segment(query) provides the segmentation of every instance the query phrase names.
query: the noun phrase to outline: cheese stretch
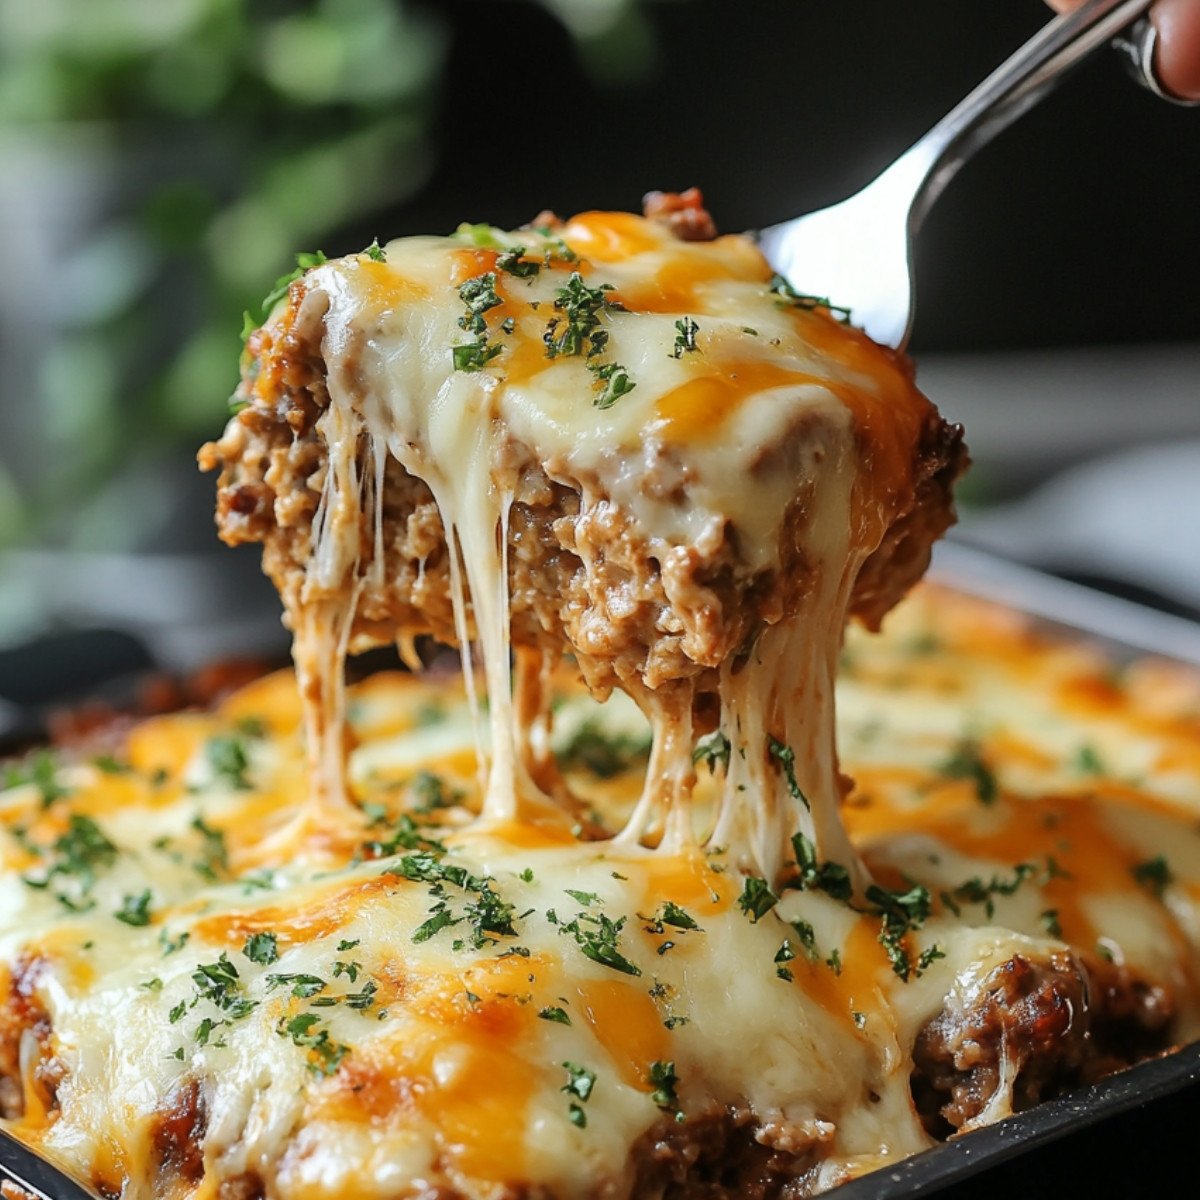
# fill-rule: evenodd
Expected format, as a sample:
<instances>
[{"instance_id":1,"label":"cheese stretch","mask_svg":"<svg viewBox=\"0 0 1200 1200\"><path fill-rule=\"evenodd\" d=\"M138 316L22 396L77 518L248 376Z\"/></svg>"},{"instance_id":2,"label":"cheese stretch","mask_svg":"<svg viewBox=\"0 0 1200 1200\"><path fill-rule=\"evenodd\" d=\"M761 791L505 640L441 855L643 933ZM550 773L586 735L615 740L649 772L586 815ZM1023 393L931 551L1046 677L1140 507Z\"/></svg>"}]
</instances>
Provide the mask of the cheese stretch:
<instances>
[{"instance_id":1,"label":"cheese stretch","mask_svg":"<svg viewBox=\"0 0 1200 1200\"><path fill-rule=\"evenodd\" d=\"M703 845L724 845L738 865L774 881L796 830L862 878L839 821L831 691L843 626L857 599L876 616L920 573L931 541L950 520L948 488L960 465L959 442L913 385L906 361L838 321L826 303L776 281L756 247L743 236L687 243L662 224L624 213L587 213L564 224L511 232L469 226L451 238L411 238L307 270L250 345L251 367L237 396L245 407L204 461L223 466L221 529L227 540L286 544L274 569L296 638L296 664L309 705L309 743L316 793L306 821L338 823L347 813L341 774L340 683L346 648L431 632L463 646L469 682L475 642L489 708L484 821L531 819L552 799L537 776L533 733L552 722L537 680L569 653L598 695L618 686L633 698L653 727L654 760L621 844L658 843L667 855L699 844L690 811L695 738L715 725L738 748ZM864 566L903 525L906 553L887 603L862 585ZM320 467L298 486L271 454L294 455L298 430L320 449ZM415 480L429 494L439 525L432 539L411 536L421 508L402 506ZM432 547L444 558L452 620L439 618L425 564ZM270 530L261 531L263 501L243 481L275 489ZM297 490L316 510L295 517ZM940 486L920 490L940 470Z\"/></svg>"},{"instance_id":2,"label":"cheese stretch","mask_svg":"<svg viewBox=\"0 0 1200 1200\"><path fill-rule=\"evenodd\" d=\"M921 888L929 910L899 937L911 969L901 976L883 909L794 869L785 887L758 892L718 846L664 854L623 841L580 841L567 823L483 822L470 709L461 681L385 674L348 689L347 791L361 818L322 841L285 849L277 836L307 797L301 700L290 672L262 678L208 713L169 715L138 725L119 754L60 766L37 759L0 799L0 1095L13 1132L111 1197L268 1195L294 1200L442 1195L646 1195L671 1144L711 1146L716 1122L728 1122L724 1146L787 1159L797 1195L818 1190L931 1145L911 1083L924 1032L946 1012L980 1016L982 980L1014 960L1045 964L1056 954L1134 979L1164 1017L1161 1045L1196 1036L1200 879L1200 687L1195 678L1150 664L1118 676L1090 652L1037 639L1008 615L929 590L907 601L877 638L851 637L838 693L843 767L858 780L845 809L853 844L874 876L898 894ZM555 761L609 833L637 805L651 728L620 696L600 706L566 680L556 686ZM1005 1031L1009 1085L994 1088L975 1124L1003 1117L1038 1064L1022 1057L1018 1029ZM699 766L697 822L719 801L725 767L719 755ZM989 1054L987 1024L975 1020L976 1057Z\"/></svg>"},{"instance_id":3,"label":"cheese stretch","mask_svg":"<svg viewBox=\"0 0 1200 1200\"><path fill-rule=\"evenodd\" d=\"M952 520L951 486L966 462L960 438L914 386L909 364L778 279L744 236L691 241L708 219L684 196L657 205L665 221L600 212L511 232L473 225L448 238L408 238L337 260L307 259L248 342L232 421L200 461L219 470L218 525L227 542L259 542L295 637L295 672L254 683L209 715L187 713L138 726L119 755L99 762L30 759L1 798L0 1111L23 1136L109 1196L295 1200L633 1200L810 1195L1166 1047L1194 1032L1200 775L1194 752L1195 683L1175 676L1154 705L1081 651L1050 647L999 615L932 592L899 614L879 645L843 640L849 616L875 627L923 571L932 543ZM418 669L428 636L459 647L461 674L383 675L346 689L346 655L392 641ZM839 661L844 714L840 751L833 722Z\"/></svg>"}]
</instances>

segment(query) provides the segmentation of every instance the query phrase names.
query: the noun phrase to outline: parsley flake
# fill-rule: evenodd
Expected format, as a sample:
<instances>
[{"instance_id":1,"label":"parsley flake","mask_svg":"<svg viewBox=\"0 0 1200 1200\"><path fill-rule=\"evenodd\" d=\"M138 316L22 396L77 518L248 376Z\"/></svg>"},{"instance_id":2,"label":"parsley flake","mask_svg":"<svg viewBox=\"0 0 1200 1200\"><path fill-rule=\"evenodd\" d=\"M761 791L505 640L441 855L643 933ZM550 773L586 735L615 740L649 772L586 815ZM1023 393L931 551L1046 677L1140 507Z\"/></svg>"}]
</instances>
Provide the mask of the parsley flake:
<instances>
[{"instance_id":1,"label":"parsley flake","mask_svg":"<svg viewBox=\"0 0 1200 1200\"><path fill-rule=\"evenodd\" d=\"M848 901L852 895L853 887L848 869L842 864L829 861L818 863L814 843L800 831L792 837L793 852L800 873L799 882L801 890L820 890L837 900Z\"/></svg>"},{"instance_id":2,"label":"parsley flake","mask_svg":"<svg viewBox=\"0 0 1200 1200\"><path fill-rule=\"evenodd\" d=\"M983 756L979 743L973 739L967 738L960 741L949 758L938 769L947 778L968 780L974 785L976 796L985 805L993 804L1000 792L995 774Z\"/></svg>"},{"instance_id":3,"label":"parsley flake","mask_svg":"<svg viewBox=\"0 0 1200 1200\"><path fill-rule=\"evenodd\" d=\"M147 888L137 895L127 894L123 897L121 907L114 914L117 920L134 927L144 927L150 925L150 905L152 898L151 889Z\"/></svg>"},{"instance_id":4,"label":"parsley flake","mask_svg":"<svg viewBox=\"0 0 1200 1200\"><path fill-rule=\"evenodd\" d=\"M701 737L692 752L692 760L694 764L705 763L711 771L715 771L719 762L727 771L729 765L731 750L731 744L727 736L718 730Z\"/></svg>"},{"instance_id":5,"label":"parsley flake","mask_svg":"<svg viewBox=\"0 0 1200 1200\"><path fill-rule=\"evenodd\" d=\"M743 891L738 900L739 907L755 924L759 920L777 904L779 899L764 879L748 876L744 882Z\"/></svg>"},{"instance_id":6,"label":"parsley flake","mask_svg":"<svg viewBox=\"0 0 1200 1200\"><path fill-rule=\"evenodd\" d=\"M596 1085L597 1077L594 1072L576 1063L565 1061L560 1065L568 1071L568 1081L560 1090L577 1097L581 1100L586 1102L590 1097Z\"/></svg>"},{"instance_id":7,"label":"parsley flake","mask_svg":"<svg viewBox=\"0 0 1200 1200\"><path fill-rule=\"evenodd\" d=\"M788 792L792 799L803 805L806 810L810 809L810 802L798 784L795 773L795 755L792 748L773 736L768 736L768 746L771 757L778 761L784 774Z\"/></svg>"},{"instance_id":8,"label":"parsley flake","mask_svg":"<svg viewBox=\"0 0 1200 1200\"><path fill-rule=\"evenodd\" d=\"M596 962L628 975L641 976L641 969L622 955L618 947L619 937L627 919L623 916L614 922L605 914L581 913L575 920L559 926L560 933L571 935L585 956ZM551 912L546 916L551 919Z\"/></svg>"},{"instance_id":9,"label":"parsley flake","mask_svg":"<svg viewBox=\"0 0 1200 1200\"><path fill-rule=\"evenodd\" d=\"M291 284L302 277L309 269L323 264L328 260L321 250L311 253L302 252L296 255L297 267L291 272L279 277L262 302L261 309L263 316L268 316L277 303L287 295Z\"/></svg>"},{"instance_id":10,"label":"parsley flake","mask_svg":"<svg viewBox=\"0 0 1200 1200\"><path fill-rule=\"evenodd\" d=\"M277 938L275 932L263 931L247 936L241 952L251 961L260 965L270 965L276 962L279 957Z\"/></svg>"},{"instance_id":11,"label":"parsley flake","mask_svg":"<svg viewBox=\"0 0 1200 1200\"><path fill-rule=\"evenodd\" d=\"M684 353L695 352L699 349L696 343L696 336L699 330L698 323L689 317L685 317L675 321L676 334L672 356L677 361Z\"/></svg>"},{"instance_id":12,"label":"parsley flake","mask_svg":"<svg viewBox=\"0 0 1200 1200\"><path fill-rule=\"evenodd\" d=\"M647 1080L652 1088L651 1099L658 1107L671 1111L678 1112L679 1104L676 1088L680 1080L675 1072L675 1065L673 1061L655 1061L650 1065Z\"/></svg>"},{"instance_id":13,"label":"parsley flake","mask_svg":"<svg viewBox=\"0 0 1200 1200\"><path fill-rule=\"evenodd\" d=\"M851 313L849 308L831 303L829 298L797 292L782 276L775 275L768 285L768 290L777 296L777 305L782 308L791 307L810 311L818 309L826 309L843 324L849 324Z\"/></svg>"},{"instance_id":14,"label":"parsley flake","mask_svg":"<svg viewBox=\"0 0 1200 1200\"><path fill-rule=\"evenodd\" d=\"M1166 887L1173 882L1174 877L1164 856L1160 854L1151 859L1133 866L1131 872L1135 880L1158 900L1163 900Z\"/></svg>"}]
</instances>

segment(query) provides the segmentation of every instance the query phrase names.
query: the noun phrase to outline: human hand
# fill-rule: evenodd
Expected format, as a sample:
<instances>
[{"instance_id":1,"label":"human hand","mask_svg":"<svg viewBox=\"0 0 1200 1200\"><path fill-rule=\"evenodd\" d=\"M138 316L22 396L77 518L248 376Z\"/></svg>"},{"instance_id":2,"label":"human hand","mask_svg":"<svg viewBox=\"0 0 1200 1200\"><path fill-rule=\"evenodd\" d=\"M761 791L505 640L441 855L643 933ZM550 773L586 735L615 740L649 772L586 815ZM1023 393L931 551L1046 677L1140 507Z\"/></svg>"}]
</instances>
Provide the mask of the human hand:
<instances>
[{"instance_id":1,"label":"human hand","mask_svg":"<svg viewBox=\"0 0 1200 1200\"><path fill-rule=\"evenodd\" d=\"M1157 33L1157 43L1154 49L1153 64L1154 76L1161 90L1178 100L1200 102L1200 0L1157 0L1150 12L1150 19ZM1084 0L1048 0L1049 5L1061 13L1078 8Z\"/></svg>"}]
</instances>

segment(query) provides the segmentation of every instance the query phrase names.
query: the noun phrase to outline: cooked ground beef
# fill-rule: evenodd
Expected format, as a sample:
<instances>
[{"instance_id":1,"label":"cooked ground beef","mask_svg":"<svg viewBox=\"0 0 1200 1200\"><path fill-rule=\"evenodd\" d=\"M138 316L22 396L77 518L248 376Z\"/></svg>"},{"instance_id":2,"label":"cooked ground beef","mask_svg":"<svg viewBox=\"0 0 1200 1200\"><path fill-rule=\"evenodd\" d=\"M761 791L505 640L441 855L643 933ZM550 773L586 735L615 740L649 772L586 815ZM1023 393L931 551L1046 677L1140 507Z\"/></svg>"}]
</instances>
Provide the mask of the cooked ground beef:
<instances>
[{"instance_id":1,"label":"cooked ground beef","mask_svg":"<svg viewBox=\"0 0 1200 1200\"><path fill-rule=\"evenodd\" d=\"M1088 1063L1087 1076L1090 1080L1123 1068L1161 1053L1171 1045L1171 1033L1178 1011L1175 999L1166 988L1141 977L1124 965L1090 957L1086 960L1092 1009L1091 1028L1093 1059Z\"/></svg>"},{"instance_id":2,"label":"cooked ground beef","mask_svg":"<svg viewBox=\"0 0 1200 1200\"><path fill-rule=\"evenodd\" d=\"M816 1167L823 1156L823 1144L832 1135L832 1127L816 1121L794 1123L757 1121L748 1110L732 1110L722 1113L690 1118L682 1124L666 1118L646 1133L633 1147L631 1158L636 1173L631 1200L795 1200L812 1195Z\"/></svg>"},{"instance_id":3,"label":"cooked ground beef","mask_svg":"<svg viewBox=\"0 0 1200 1200\"><path fill-rule=\"evenodd\" d=\"M207 1129L207 1114L203 1095L198 1080L192 1079L185 1082L173 1092L155 1115L152 1138L159 1178L163 1182L178 1180L186 1184L196 1185L204 1175L203 1139Z\"/></svg>"},{"instance_id":4,"label":"cooked ground beef","mask_svg":"<svg viewBox=\"0 0 1200 1200\"><path fill-rule=\"evenodd\" d=\"M951 1003L921 1031L914 1048L913 1096L929 1131L937 1137L973 1128L1000 1088L1010 1088L1012 1112L1021 1112L1048 1098L1168 1049L1174 1006L1165 989L1141 979L1126 968L1096 960L1085 963L1066 951L1037 959L1018 954L989 973L969 995ZM999 1119L1005 1112L992 1112L987 1120Z\"/></svg>"},{"instance_id":5,"label":"cooked ground beef","mask_svg":"<svg viewBox=\"0 0 1200 1200\"><path fill-rule=\"evenodd\" d=\"M1022 1111L1077 1081L1089 1049L1088 987L1085 972L1073 955L1063 951L1036 960L1020 953L991 971L969 995L955 998L921 1031L914 1048L914 1095L920 1111L934 1135L973 1127L1001 1088L1010 1091L1012 1112ZM998 1111L989 1115L993 1120L1008 1113Z\"/></svg>"},{"instance_id":6,"label":"cooked ground beef","mask_svg":"<svg viewBox=\"0 0 1200 1200\"><path fill-rule=\"evenodd\" d=\"M643 202L645 216L668 226L678 238L688 241L704 241L713 239L718 235L715 223L703 205L703 199L699 189L693 187L679 194L653 191L645 195Z\"/></svg>"}]
</instances>

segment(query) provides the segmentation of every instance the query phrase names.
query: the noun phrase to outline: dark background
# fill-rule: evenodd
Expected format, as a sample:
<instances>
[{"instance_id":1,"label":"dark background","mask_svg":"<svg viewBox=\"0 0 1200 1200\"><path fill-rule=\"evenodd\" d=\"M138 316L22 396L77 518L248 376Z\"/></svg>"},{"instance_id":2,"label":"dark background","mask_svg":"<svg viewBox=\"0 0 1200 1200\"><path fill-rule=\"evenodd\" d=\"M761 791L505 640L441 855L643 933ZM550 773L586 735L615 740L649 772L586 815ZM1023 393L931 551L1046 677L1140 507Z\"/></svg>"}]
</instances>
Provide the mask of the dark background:
<instances>
[{"instance_id":1,"label":"dark background","mask_svg":"<svg viewBox=\"0 0 1200 1200\"><path fill-rule=\"evenodd\" d=\"M583 67L578 46L546 11L529 3L452 0L435 6L453 30L435 126L436 163L431 179L412 201L347 234L345 250L380 236L446 230L462 219L517 225L547 206L565 215L587 208L635 208L644 190L699 186L723 231L761 226L835 201L864 185L1051 16L1041 0L838 0L675 0L642 6L649 38L614 52L629 65L625 81L601 83ZM914 352L1193 339L1200 328L1200 112L1170 106L1130 83L1113 51L1105 51L970 163L934 208L920 239Z\"/></svg>"}]
</instances>

